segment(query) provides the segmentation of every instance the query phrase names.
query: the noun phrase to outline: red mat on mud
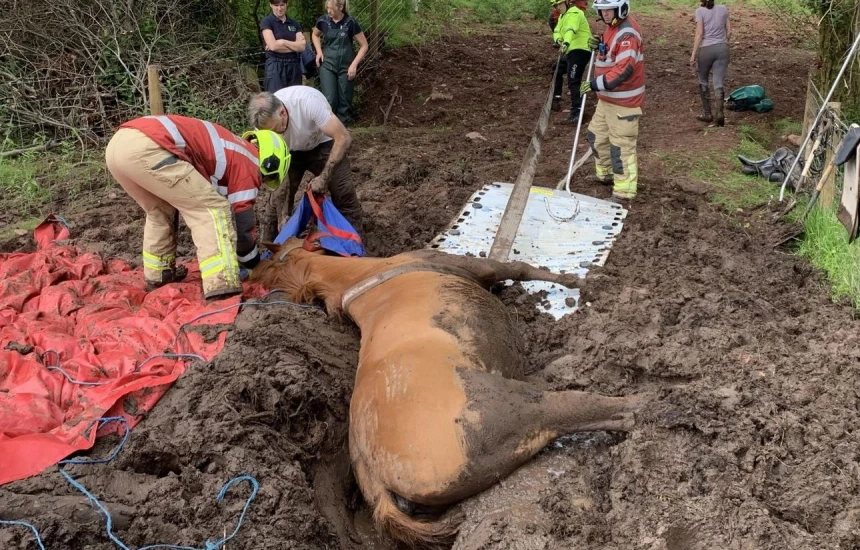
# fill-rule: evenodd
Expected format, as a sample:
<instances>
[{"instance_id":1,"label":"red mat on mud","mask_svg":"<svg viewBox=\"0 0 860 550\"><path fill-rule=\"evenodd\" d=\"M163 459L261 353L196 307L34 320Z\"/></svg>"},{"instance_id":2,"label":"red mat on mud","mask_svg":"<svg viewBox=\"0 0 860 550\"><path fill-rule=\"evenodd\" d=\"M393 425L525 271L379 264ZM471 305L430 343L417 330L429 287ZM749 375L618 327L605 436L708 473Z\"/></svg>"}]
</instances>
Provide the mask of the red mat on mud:
<instances>
[{"instance_id":1,"label":"red mat on mud","mask_svg":"<svg viewBox=\"0 0 860 550\"><path fill-rule=\"evenodd\" d=\"M239 296L207 305L202 297L197 263L190 264L187 282L168 285L146 294L141 273L119 260L103 261L98 255L83 252L74 247L57 245L54 241L70 237L65 224L51 217L34 231L39 248L35 253L0 254L0 484L35 475L76 451L91 448L97 438L92 422L103 416L124 416L133 427L186 369L184 360L152 356L169 353L197 354L210 361L222 348L227 335L223 331L210 341L188 326L173 345L181 326L202 314L240 303ZM237 315L237 306L202 319L191 326L231 324ZM103 430L117 430L114 423Z\"/></svg>"}]
</instances>

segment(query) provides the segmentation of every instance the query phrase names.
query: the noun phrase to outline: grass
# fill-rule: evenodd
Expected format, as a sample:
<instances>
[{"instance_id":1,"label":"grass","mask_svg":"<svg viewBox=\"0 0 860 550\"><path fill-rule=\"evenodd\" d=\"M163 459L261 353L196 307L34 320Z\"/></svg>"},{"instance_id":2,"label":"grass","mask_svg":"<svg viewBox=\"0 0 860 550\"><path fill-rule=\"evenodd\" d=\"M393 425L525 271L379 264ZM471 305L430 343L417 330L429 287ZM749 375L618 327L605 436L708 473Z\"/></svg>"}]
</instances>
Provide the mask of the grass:
<instances>
[{"instance_id":1,"label":"grass","mask_svg":"<svg viewBox=\"0 0 860 550\"><path fill-rule=\"evenodd\" d=\"M700 4L694 0L638 0L634 6L635 14L657 15L669 11L686 10L692 13ZM809 12L803 0L721 0L719 3L729 6L739 6L761 8L769 8L783 13L798 14Z\"/></svg>"},{"instance_id":2,"label":"grass","mask_svg":"<svg viewBox=\"0 0 860 550\"><path fill-rule=\"evenodd\" d=\"M774 126L775 131L780 135L784 135L793 134L800 135L802 131L802 122L801 122L788 118L777 120Z\"/></svg>"},{"instance_id":3,"label":"grass","mask_svg":"<svg viewBox=\"0 0 860 550\"><path fill-rule=\"evenodd\" d=\"M99 187L103 187L111 183L105 168L101 150L74 151L75 144L68 144L55 151L26 154L16 158L0 159L0 206L4 211L17 213L19 218L37 218L48 213L48 207L53 203L65 204ZM23 221L24 227L30 222Z\"/></svg>"},{"instance_id":4,"label":"grass","mask_svg":"<svg viewBox=\"0 0 860 550\"><path fill-rule=\"evenodd\" d=\"M22 220L0 230L0 241L9 239L20 234L20 232L31 233L44 219L44 217L35 217Z\"/></svg>"},{"instance_id":5,"label":"grass","mask_svg":"<svg viewBox=\"0 0 860 550\"><path fill-rule=\"evenodd\" d=\"M710 186L709 199L722 206L731 215L738 211L759 206L766 203L777 193L778 189L776 185L761 178L746 175L741 172L737 154L758 159L766 157L770 154L767 150L765 136L761 135L758 130L752 127L740 127L741 141L735 149L729 152L714 150L695 158L673 154L660 155L669 172L701 182Z\"/></svg>"},{"instance_id":6,"label":"grass","mask_svg":"<svg viewBox=\"0 0 860 550\"><path fill-rule=\"evenodd\" d=\"M833 211L829 209L815 207L806 219L804 225L805 236L796 250L797 254L806 259L815 266L825 271L832 286L831 293L834 302L846 298L850 300L856 309L860 310L860 241L849 244L844 226L837 220Z\"/></svg>"}]
</instances>

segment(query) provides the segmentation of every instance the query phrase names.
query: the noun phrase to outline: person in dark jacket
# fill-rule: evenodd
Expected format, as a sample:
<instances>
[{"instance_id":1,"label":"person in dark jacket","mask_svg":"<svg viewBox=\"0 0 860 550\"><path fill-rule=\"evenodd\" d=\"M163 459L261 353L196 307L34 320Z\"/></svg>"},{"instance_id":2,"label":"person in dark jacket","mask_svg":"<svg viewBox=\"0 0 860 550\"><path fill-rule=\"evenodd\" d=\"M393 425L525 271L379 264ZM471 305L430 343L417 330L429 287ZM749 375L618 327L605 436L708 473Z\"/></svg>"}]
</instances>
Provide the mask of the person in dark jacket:
<instances>
[{"instance_id":1,"label":"person in dark jacket","mask_svg":"<svg viewBox=\"0 0 860 550\"><path fill-rule=\"evenodd\" d=\"M266 53L264 84L264 89L272 93L285 87L302 84L302 73L301 56L306 47L306 41L302 33L300 23L286 16L287 4L286 0L270 0L271 14L265 17L260 23L260 28L265 45Z\"/></svg>"}]
</instances>

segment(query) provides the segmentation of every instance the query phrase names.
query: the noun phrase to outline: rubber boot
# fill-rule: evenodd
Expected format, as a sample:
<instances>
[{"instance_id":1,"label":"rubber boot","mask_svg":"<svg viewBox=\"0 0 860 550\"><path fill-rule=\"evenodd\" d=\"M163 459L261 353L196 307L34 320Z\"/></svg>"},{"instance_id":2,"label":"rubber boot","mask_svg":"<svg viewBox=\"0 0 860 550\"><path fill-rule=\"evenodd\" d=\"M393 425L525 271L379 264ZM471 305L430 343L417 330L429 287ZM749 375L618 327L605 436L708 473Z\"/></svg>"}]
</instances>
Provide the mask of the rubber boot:
<instances>
[{"instance_id":1,"label":"rubber boot","mask_svg":"<svg viewBox=\"0 0 860 550\"><path fill-rule=\"evenodd\" d=\"M561 105L562 97L560 96L554 96L552 100L551 110L556 112L561 111Z\"/></svg>"},{"instance_id":2,"label":"rubber boot","mask_svg":"<svg viewBox=\"0 0 860 550\"><path fill-rule=\"evenodd\" d=\"M702 114L697 116L697 120L708 123L713 122L713 117L711 107L711 100L709 86L700 86L700 93L703 109Z\"/></svg>"},{"instance_id":3,"label":"rubber boot","mask_svg":"<svg viewBox=\"0 0 860 550\"><path fill-rule=\"evenodd\" d=\"M177 266L160 272L162 276L160 281L145 281L146 285L145 287L147 292L151 292L167 284L183 281L187 274L187 269L183 266Z\"/></svg>"},{"instance_id":4,"label":"rubber boot","mask_svg":"<svg viewBox=\"0 0 860 550\"><path fill-rule=\"evenodd\" d=\"M716 124L721 127L725 125L724 112L724 101L725 103L724 88L715 88L716 98Z\"/></svg>"}]
</instances>

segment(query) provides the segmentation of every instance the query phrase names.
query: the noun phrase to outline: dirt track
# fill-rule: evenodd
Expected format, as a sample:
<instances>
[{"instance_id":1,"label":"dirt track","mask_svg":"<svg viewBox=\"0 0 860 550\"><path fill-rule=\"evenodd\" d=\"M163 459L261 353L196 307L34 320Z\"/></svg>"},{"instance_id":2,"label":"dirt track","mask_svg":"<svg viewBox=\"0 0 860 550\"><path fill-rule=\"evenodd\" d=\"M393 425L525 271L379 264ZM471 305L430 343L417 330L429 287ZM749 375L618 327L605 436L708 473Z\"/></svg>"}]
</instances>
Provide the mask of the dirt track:
<instances>
[{"instance_id":1,"label":"dirt track","mask_svg":"<svg viewBox=\"0 0 860 550\"><path fill-rule=\"evenodd\" d=\"M768 130L778 118L801 115L804 91L810 55L784 46L768 25L751 16L738 17L729 88L749 83L738 75L755 72L778 107L771 115L731 115L729 128L705 131L692 117L699 97L689 68L690 13L640 19L647 46L648 96L640 147L642 190L605 268L597 271L583 298L592 305L556 324L515 287L502 293L529 345L529 368L537 382L555 389L581 389L619 395L655 390L660 400L643 415L641 426L627 438L574 438L555 444L502 484L463 505L468 518L456 547L461 550L520 548L654 549L847 549L860 547L860 436L855 428L860 414L860 334L849 307L831 304L824 283L804 262L771 247L778 229L747 213L727 214L706 201L703 187L667 173L658 153L683 151L691 156L736 146L738 124L756 124ZM222 483L240 472L256 475L262 487L232 548L390 548L373 534L343 456L348 402L358 347L357 330L313 310L275 307L242 311L222 353L211 365L194 365L134 432L120 458L108 465L68 467L77 479L126 517L118 532L126 542L194 545L232 531L243 497L229 498L223 508L213 500ZM490 181L513 181L544 96L551 55L544 24L535 23L468 37L451 37L445 48L390 54L373 89L364 96L363 126L387 106L395 87L401 97L386 126L358 132L353 164L367 218L368 246L376 256L423 247L450 219L476 187ZM0 488L0 518L12 502L40 505L26 518L40 527L49 548L113 549L101 525L56 472ZM62 212L73 224L80 243L113 255L135 258L142 234L139 210L122 195L85 212ZM551 186L566 170L571 127L553 124L536 183ZM0 529L1 548L31 548L20 530ZM455 99L424 102L434 88L452 93ZM609 189L576 186L578 191L606 198ZM2 245L7 252L26 244L18 239ZM487 141L463 138L470 131L479 131Z\"/></svg>"}]
</instances>

